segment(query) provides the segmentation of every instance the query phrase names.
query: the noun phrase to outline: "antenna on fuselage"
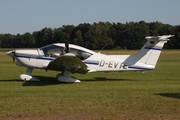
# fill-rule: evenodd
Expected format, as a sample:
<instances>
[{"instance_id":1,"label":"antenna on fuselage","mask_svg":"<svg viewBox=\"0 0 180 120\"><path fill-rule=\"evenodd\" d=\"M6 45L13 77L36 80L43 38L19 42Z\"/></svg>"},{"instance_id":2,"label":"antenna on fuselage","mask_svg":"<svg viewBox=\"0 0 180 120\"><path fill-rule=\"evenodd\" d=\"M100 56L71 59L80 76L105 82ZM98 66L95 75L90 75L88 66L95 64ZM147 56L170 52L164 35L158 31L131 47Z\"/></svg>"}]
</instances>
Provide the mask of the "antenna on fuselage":
<instances>
[{"instance_id":1,"label":"antenna on fuselage","mask_svg":"<svg viewBox=\"0 0 180 120\"><path fill-rule=\"evenodd\" d=\"M102 53L101 52L107 45L106 43L103 47L98 53Z\"/></svg>"}]
</instances>

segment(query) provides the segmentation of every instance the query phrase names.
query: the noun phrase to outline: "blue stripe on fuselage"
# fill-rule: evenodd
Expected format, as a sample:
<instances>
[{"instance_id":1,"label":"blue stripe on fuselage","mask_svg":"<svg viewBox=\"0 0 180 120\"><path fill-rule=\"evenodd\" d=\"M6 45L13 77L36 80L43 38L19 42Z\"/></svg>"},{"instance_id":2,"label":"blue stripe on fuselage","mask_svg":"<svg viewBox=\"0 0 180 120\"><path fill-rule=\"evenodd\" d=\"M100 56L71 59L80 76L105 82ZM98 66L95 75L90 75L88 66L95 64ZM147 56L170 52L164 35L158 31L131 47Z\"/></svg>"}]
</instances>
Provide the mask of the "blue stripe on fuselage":
<instances>
[{"instance_id":1,"label":"blue stripe on fuselage","mask_svg":"<svg viewBox=\"0 0 180 120\"><path fill-rule=\"evenodd\" d=\"M15 57L22 58L27 58L31 59L29 58L34 59L47 60L54 60L54 58L43 58L30 56L17 56Z\"/></svg>"},{"instance_id":2,"label":"blue stripe on fuselage","mask_svg":"<svg viewBox=\"0 0 180 120\"><path fill-rule=\"evenodd\" d=\"M95 65L99 65L99 62L83 62L86 64Z\"/></svg>"},{"instance_id":3,"label":"blue stripe on fuselage","mask_svg":"<svg viewBox=\"0 0 180 120\"><path fill-rule=\"evenodd\" d=\"M56 58L45 58L41 57L43 58L39 57L27 56L17 56L15 57L22 58L26 58L33 59L46 60L54 60ZM99 65L99 62L98 61L92 62L94 61L85 61L84 64L97 65Z\"/></svg>"},{"instance_id":4,"label":"blue stripe on fuselage","mask_svg":"<svg viewBox=\"0 0 180 120\"><path fill-rule=\"evenodd\" d=\"M161 51L163 49L161 48L157 48L149 47L145 47L145 49L149 49Z\"/></svg>"},{"instance_id":5,"label":"blue stripe on fuselage","mask_svg":"<svg viewBox=\"0 0 180 120\"><path fill-rule=\"evenodd\" d=\"M33 58L30 56L16 56L14 57L23 58Z\"/></svg>"},{"instance_id":6,"label":"blue stripe on fuselage","mask_svg":"<svg viewBox=\"0 0 180 120\"><path fill-rule=\"evenodd\" d=\"M39 58L39 57L36 59L47 60L55 60L52 58Z\"/></svg>"},{"instance_id":7,"label":"blue stripe on fuselage","mask_svg":"<svg viewBox=\"0 0 180 120\"><path fill-rule=\"evenodd\" d=\"M146 68L133 66L129 66L128 68L136 69L141 70L153 70L153 68Z\"/></svg>"}]
</instances>

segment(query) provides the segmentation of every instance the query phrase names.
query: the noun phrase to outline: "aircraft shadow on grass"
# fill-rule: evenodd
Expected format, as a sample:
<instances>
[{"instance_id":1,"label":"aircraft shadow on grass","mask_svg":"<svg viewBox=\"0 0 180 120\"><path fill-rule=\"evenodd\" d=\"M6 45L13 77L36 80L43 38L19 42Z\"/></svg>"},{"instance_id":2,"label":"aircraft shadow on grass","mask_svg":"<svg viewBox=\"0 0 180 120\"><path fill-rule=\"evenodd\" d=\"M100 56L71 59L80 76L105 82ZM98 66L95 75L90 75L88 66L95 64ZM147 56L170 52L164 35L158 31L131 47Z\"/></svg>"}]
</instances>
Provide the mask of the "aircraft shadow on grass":
<instances>
[{"instance_id":1,"label":"aircraft shadow on grass","mask_svg":"<svg viewBox=\"0 0 180 120\"><path fill-rule=\"evenodd\" d=\"M22 84L22 86L45 86L50 85L63 84L59 82L58 83L57 79L56 79L53 77L49 77L35 76L41 80L42 81L37 82L33 81L35 82L31 81L23 81L19 79L14 79L0 80L0 82L21 82Z\"/></svg>"},{"instance_id":2,"label":"aircraft shadow on grass","mask_svg":"<svg viewBox=\"0 0 180 120\"><path fill-rule=\"evenodd\" d=\"M62 83L58 82L56 78L54 77L50 77L38 76L34 76L40 80L40 81L37 82L33 81L28 81L23 83L22 86L42 86L55 85L60 84L64 84L66 83Z\"/></svg>"},{"instance_id":3,"label":"aircraft shadow on grass","mask_svg":"<svg viewBox=\"0 0 180 120\"><path fill-rule=\"evenodd\" d=\"M72 83L64 83L60 82L54 77L49 77L45 76L47 77L41 76L34 76L39 79L41 80L39 82L27 81L29 82L24 82L22 80L18 79L4 80L0 80L0 82L23 82L22 87L23 86L46 86L50 85L65 84L74 84ZM87 79L79 79L83 82L91 82L102 81L106 82L104 81L113 81L111 82L116 81L138 81L134 79L118 79L120 78L116 79L115 78L99 77L93 77L95 78Z\"/></svg>"},{"instance_id":4,"label":"aircraft shadow on grass","mask_svg":"<svg viewBox=\"0 0 180 120\"><path fill-rule=\"evenodd\" d=\"M86 82L99 81L136 81L138 80L132 79L123 79L117 78L119 79L114 78L100 77L95 77L91 79L81 79L81 81Z\"/></svg>"},{"instance_id":5,"label":"aircraft shadow on grass","mask_svg":"<svg viewBox=\"0 0 180 120\"><path fill-rule=\"evenodd\" d=\"M13 79L9 80L0 80L0 82L22 82L22 80L18 79Z\"/></svg>"},{"instance_id":6,"label":"aircraft shadow on grass","mask_svg":"<svg viewBox=\"0 0 180 120\"><path fill-rule=\"evenodd\" d=\"M38 82L24 82L22 86L46 86L50 85L65 84L74 84L72 83L65 83L59 82L56 78L52 77L46 77L38 76L34 76L39 79L41 80ZM135 81L137 80L123 79L116 79L112 78L100 77L94 77L94 80L93 78L91 79L79 79L83 82L89 82L104 81Z\"/></svg>"},{"instance_id":7,"label":"aircraft shadow on grass","mask_svg":"<svg viewBox=\"0 0 180 120\"><path fill-rule=\"evenodd\" d=\"M158 95L164 97L173 98L180 99L180 93L155 93L155 95Z\"/></svg>"}]
</instances>

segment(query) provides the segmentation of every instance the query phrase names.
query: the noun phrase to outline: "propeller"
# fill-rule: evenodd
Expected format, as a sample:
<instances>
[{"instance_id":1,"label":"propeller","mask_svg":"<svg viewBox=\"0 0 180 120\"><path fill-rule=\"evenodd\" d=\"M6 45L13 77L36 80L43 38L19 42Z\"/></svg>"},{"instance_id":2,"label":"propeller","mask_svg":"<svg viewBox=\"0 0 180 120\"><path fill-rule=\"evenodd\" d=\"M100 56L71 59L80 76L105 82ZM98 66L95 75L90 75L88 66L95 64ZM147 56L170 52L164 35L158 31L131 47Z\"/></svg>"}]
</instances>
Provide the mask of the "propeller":
<instances>
[{"instance_id":1,"label":"propeller","mask_svg":"<svg viewBox=\"0 0 180 120\"><path fill-rule=\"evenodd\" d=\"M12 56L13 60L13 64L15 61L15 56L16 58L15 50L12 51L13 57Z\"/></svg>"},{"instance_id":2,"label":"propeller","mask_svg":"<svg viewBox=\"0 0 180 120\"><path fill-rule=\"evenodd\" d=\"M68 53L69 51L69 44L67 43L65 43L65 52Z\"/></svg>"},{"instance_id":3,"label":"propeller","mask_svg":"<svg viewBox=\"0 0 180 120\"><path fill-rule=\"evenodd\" d=\"M6 54L13 58L13 64L15 61L16 54L15 50L10 51L6 52Z\"/></svg>"}]
</instances>

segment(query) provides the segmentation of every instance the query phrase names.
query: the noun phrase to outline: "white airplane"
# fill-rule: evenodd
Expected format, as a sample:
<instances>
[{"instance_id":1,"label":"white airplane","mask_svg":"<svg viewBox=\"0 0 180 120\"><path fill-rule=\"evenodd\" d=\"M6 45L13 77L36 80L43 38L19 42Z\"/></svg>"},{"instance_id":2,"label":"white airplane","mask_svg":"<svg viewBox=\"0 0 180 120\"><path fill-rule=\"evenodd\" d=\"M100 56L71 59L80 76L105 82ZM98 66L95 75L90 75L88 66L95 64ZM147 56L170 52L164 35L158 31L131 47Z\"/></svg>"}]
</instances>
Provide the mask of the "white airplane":
<instances>
[{"instance_id":1,"label":"white airplane","mask_svg":"<svg viewBox=\"0 0 180 120\"><path fill-rule=\"evenodd\" d=\"M30 81L40 81L40 80L32 76L31 75L32 72L34 68L49 70L61 71L60 73L56 75L56 78L61 82L80 82L80 80L78 80L70 75L72 73L76 73L85 74L89 72L100 72L105 71L103 72L118 71L138 71L153 70L155 67L160 54L164 44L165 43L170 39L167 39L174 36L172 35L165 35L161 36L152 36L144 37L148 40L145 44L137 54L133 55L107 55L99 53L97 53L86 48L71 44L57 43L52 44L39 48L36 50L15 50L7 52L6 54L16 59L16 65L25 67L27 68L25 74L21 74L20 77L21 80Z\"/></svg>"}]
</instances>

